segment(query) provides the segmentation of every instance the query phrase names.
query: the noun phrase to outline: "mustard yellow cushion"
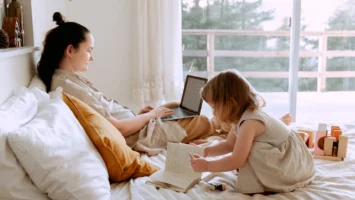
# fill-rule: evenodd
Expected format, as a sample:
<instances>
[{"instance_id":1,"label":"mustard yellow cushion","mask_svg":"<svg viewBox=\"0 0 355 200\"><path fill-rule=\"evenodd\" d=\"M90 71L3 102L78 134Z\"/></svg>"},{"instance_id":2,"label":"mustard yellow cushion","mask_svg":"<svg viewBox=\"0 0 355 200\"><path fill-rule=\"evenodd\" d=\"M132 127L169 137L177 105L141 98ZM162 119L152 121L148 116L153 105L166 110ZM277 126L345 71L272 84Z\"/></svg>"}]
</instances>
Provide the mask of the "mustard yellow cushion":
<instances>
[{"instance_id":1,"label":"mustard yellow cushion","mask_svg":"<svg viewBox=\"0 0 355 200\"><path fill-rule=\"evenodd\" d=\"M74 114L101 155L108 169L109 177L111 181L124 181L133 178L145 176L148 176L157 171L157 167L140 159L139 153L132 150L126 143L125 139L117 129L106 119L85 103L74 97L63 92L63 99Z\"/></svg>"}]
</instances>

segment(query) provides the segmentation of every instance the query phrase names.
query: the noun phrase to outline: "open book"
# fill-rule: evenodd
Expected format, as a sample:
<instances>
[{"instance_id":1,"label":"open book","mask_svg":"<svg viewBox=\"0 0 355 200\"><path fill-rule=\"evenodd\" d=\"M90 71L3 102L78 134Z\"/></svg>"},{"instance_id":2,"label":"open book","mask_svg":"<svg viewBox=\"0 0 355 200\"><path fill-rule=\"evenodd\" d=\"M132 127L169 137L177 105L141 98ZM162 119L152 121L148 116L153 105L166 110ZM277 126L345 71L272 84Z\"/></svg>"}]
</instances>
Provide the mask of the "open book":
<instances>
[{"instance_id":1,"label":"open book","mask_svg":"<svg viewBox=\"0 0 355 200\"><path fill-rule=\"evenodd\" d=\"M203 148L199 146L194 146L181 143L168 143L167 148L167 153L165 169L156 172L150 176L150 181L147 182L147 184L151 184L157 187L166 188L180 192L187 192L187 190L191 188L202 179L208 179L212 177L212 173L206 172L207 173L195 172L191 166L190 161L190 154L197 154L203 157Z\"/></svg>"}]
</instances>

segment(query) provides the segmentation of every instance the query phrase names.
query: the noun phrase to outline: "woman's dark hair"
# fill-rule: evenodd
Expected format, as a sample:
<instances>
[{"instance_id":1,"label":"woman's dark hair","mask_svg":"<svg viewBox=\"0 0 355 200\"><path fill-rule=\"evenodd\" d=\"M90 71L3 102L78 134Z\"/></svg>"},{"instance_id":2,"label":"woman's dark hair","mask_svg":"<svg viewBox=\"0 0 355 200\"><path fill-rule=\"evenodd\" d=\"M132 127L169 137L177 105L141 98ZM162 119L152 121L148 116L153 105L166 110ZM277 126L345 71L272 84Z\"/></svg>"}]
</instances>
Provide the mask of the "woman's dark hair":
<instances>
[{"instance_id":1,"label":"woman's dark hair","mask_svg":"<svg viewBox=\"0 0 355 200\"><path fill-rule=\"evenodd\" d=\"M50 30L46 35L45 39L43 43L43 49L42 54L40 60L37 65L37 71L39 78L43 81L46 86L47 93L51 88L52 77L55 71L55 70L59 68L59 64L63 57L66 49L69 45L73 45L74 48L78 48L80 43L86 40L85 35L90 32L87 28L77 23L73 22L65 22L64 17L58 12L53 13L53 21L55 21L58 26Z\"/></svg>"}]
</instances>

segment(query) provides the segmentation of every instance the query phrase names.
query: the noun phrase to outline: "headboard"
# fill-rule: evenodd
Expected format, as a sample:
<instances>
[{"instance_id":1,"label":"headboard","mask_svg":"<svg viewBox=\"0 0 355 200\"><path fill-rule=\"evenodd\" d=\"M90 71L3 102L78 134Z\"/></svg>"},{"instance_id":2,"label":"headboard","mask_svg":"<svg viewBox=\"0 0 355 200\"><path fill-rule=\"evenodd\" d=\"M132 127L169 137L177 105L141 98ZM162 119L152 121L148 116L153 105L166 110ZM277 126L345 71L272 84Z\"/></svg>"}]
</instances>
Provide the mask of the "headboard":
<instances>
[{"instance_id":1,"label":"headboard","mask_svg":"<svg viewBox=\"0 0 355 200\"><path fill-rule=\"evenodd\" d=\"M38 48L32 47L23 47L25 48L12 49L0 50L0 105L7 99L16 91L23 86L27 87L32 78L34 74L35 59L34 58L35 51L38 51Z\"/></svg>"}]
</instances>

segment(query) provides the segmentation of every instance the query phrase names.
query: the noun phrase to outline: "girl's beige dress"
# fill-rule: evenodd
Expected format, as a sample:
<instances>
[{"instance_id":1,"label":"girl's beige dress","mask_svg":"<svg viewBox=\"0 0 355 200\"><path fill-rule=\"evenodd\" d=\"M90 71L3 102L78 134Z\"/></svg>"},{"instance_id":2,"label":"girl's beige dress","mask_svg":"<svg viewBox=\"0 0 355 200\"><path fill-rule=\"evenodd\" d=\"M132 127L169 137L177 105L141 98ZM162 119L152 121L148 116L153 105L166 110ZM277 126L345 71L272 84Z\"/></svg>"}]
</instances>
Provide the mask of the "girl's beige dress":
<instances>
[{"instance_id":1,"label":"girl's beige dress","mask_svg":"<svg viewBox=\"0 0 355 200\"><path fill-rule=\"evenodd\" d=\"M299 135L288 127L278 119L260 110L254 112L246 111L235 126L235 135L237 136L238 127L243 123L243 121L252 119L261 121L265 126L265 132L254 138L253 144L247 161L239 170L239 175L237 176L236 187L237 192L246 193L280 192L290 192L297 188L306 186L308 184L313 180L315 173L314 159L303 141Z\"/></svg>"}]
</instances>

